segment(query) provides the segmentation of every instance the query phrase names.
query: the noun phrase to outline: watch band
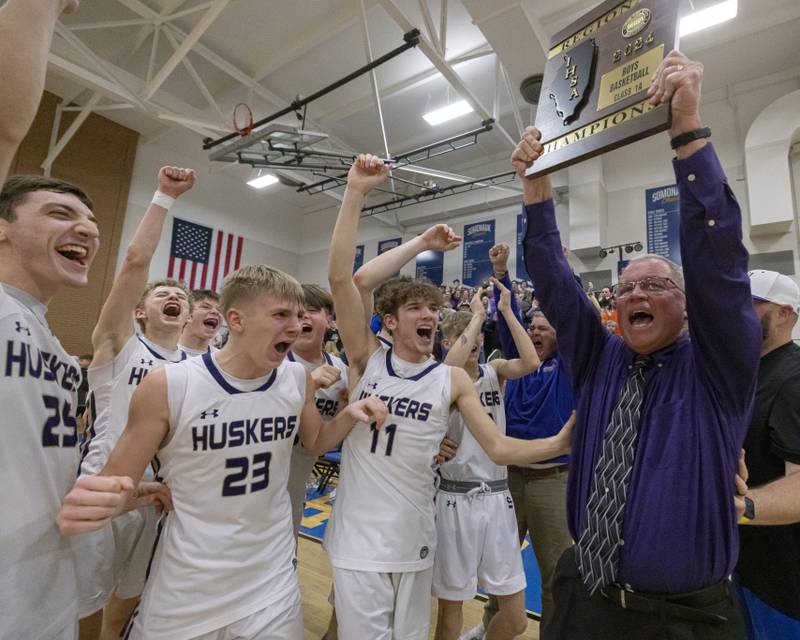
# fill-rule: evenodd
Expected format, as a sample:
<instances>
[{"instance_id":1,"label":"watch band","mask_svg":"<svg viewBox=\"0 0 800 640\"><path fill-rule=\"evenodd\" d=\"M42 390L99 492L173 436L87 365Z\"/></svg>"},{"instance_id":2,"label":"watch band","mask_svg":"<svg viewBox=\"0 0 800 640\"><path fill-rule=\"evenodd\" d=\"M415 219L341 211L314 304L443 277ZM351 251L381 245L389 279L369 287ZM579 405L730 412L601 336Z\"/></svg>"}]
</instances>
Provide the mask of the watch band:
<instances>
[{"instance_id":1,"label":"watch band","mask_svg":"<svg viewBox=\"0 0 800 640\"><path fill-rule=\"evenodd\" d=\"M671 139L671 148L676 149L699 139L707 138L711 136L711 129L708 127L704 127L680 134Z\"/></svg>"}]
</instances>

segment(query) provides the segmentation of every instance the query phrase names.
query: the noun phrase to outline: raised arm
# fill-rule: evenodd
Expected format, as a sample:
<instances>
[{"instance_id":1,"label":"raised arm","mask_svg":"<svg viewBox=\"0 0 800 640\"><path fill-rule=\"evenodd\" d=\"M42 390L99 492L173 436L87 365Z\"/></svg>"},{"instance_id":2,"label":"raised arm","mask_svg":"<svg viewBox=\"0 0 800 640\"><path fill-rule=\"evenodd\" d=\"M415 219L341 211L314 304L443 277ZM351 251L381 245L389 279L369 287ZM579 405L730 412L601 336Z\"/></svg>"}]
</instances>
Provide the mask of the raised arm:
<instances>
[{"instance_id":1,"label":"raised arm","mask_svg":"<svg viewBox=\"0 0 800 640\"><path fill-rule=\"evenodd\" d=\"M459 246L462 239L447 224L438 224L429 228L422 234L374 258L362 266L353 276L353 280L363 296L370 293L380 284L395 275L404 266L422 252L429 251L449 251Z\"/></svg>"},{"instance_id":2,"label":"raised arm","mask_svg":"<svg viewBox=\"0 0 800 640\"><path fill-rule=\"evenodd\" d=\"M712 146L703 138L677 147L674 167L680 198L680 243L686 289L686 306L696 365L723 405L740 413L749 407L756 378L761 344L761 329L753 308L748 275L748 253L742 242L742 222L740 209ZM664 60L656 72L650 91L653 103L670 103L672 117L671 138L703 127L699 111L703 65L674 50Z\"/></svg>"},{"instance_id":3,"label":"raised arm","mask_svg":"<svg viewBox=\"0 0 800 640\"><path fill-rule=\"evenodd\" d=\"M493 360L490 364L497 372L501 386L506 379L518 379L536 370L540 362L532 341L516 315L513 311L511 306L512 294L497 278L491 278L495 286L495 291L500 291L500 299L497 305L499 312L498 317L504 318L510 331L516 350L519 355L515 358Z\"/></svg>"},{"instance_id":4,"label":"raised arm","mask_svg":"<svg viewBox=\"0 0 800 640\"><path fill-rule=\"evenodd\" d=\"M526 268L532 279L544 314L559 336L559 352L564 358L572 375L575 388L579 387L584 375L591 371L591 364L611 337L602 325L598 312L577 282L564 254L557 226L549 176L527 179L523 174L543 152L539 130L529 126L511 157L512 163L522 179L524 212L527 217L527 226L524 241L524 253Z\"/></svg>"},{"instance_id":5,"label":"raised arm","mask_svg":"<svg viewBox=\"0 0 800 640\"><path fill-rule=\"evenodd\" d=\"M558 435L534 440L522 440L506 436L500 433L491 418L485 413L473 384L464 369L452 368L452 394L453 402L462 416L467 427L483 449L494 463L500 465L523 465L534 462L538 462L569 453L571 440L572 426L574 422L574 412Z\"/></svg>"},{"instance_id":6,"label":"raised arm","mask_svg":"<svg viewBox=\"0 0 800 640\"><path fill-rule=\"evenodd\" d=\"M375 423L378 428L382 427L387 415L386 405L378 397L369 396L346 406L331 420L324 423L316 407L314 395L315 388L309 372L306 372L306 398L300 419L300 426L298 434L303 445L312 455L321 455L339 445L358 422Z\"/></svg>"},{"instance_id":7,"label":"raised arm","mask_svg":"<svg viewBox=\"0 0 800 640\"><path fill-rule=\"evenodd\" d=\"M331 241L328 265L328 277L337 317L337 324L349 364L353 370L355 381L363 371L370 353L379 346L377 340L369 330L369 318L365 315L368 311L353 281L353 269L361 209L368 193L387 179L390 171L380 158L367 154L360 154L349 170L346 187Z\"/></svg>"},{"instance_id":8,"label":"raised arm","mask_svg":"<svg viewBox=\"0 0 800 640\"><path fill-rule=\"evenodd\" d=\"M165 504L170 500L168 490L160 483L139 483L140 479L169 431L169 413L166 376L163 368L152 372L143 379L132 396L129 411L128 422L107 463L99 475L80 478L65 499L58 520L59 527L65 535L87 532L100 529L111 519L125 511L147 505L158 499Z\"/></svg>"},{"instance_id":9,"label":"raised arm","mask_svg":"<svg viewBox=\"0 0 800 640\"><path fill-rule=\"evenodd\" d=\"M113 359L133 333L133 313L147 282L151 261L159 242L171 199L176 199L194 186L195 174L193 170L174 167L164 167L159 171L157 192L138 227L128 248L120 271L103 306L92 336L92 343L94 351L93 366L103 365Z\"/></svg>"},{"instance_id":10,"label":"raised arm","mask_svg":"<svg viewBox=\"0 0 800 640\"><path fill-rule=\"evenodd\" d=\"M48 56L56 23L61 13L75 11L80 0L7 0L0 10L0 77L3 83L3 90L0 96L0 186L5 182L16 151L32 125L43 93Z\"/></svg>"},{"instance_id":11,"label":"raised arm","mask_svg":"<svg viewBox=\"0 0 800 640\"><path fill-rule=\"evenodd\" d=\"M493 269L495 280L500 281L507 289L512 287L507 265L510 251L508 245L504 243L495 244L490 250L489 256ZM506 320L502 313L497 316L497 327L502 349L506 358L515 358L519 356ZM521 313L518 304L514 296L511 296L511 309L516 317L520 319ZM499 303L501 291L495 286L494 297L495 304Z\"/></svg>"},{"instance_id":12,"label":"raised arm","mask_svg":"<svg viewBox=\"0 0 800 640\"><path fill-rule=\"evenodd\" d=\"M470 304L471 310L473 315L469 323L462 333L450 347L443 363L455 367L464 367L469 357L471 350L475 345L481 332L482 326L486 318L485 309L480 298L480 290L473 297Z\"/></svg>"}]
</instances>

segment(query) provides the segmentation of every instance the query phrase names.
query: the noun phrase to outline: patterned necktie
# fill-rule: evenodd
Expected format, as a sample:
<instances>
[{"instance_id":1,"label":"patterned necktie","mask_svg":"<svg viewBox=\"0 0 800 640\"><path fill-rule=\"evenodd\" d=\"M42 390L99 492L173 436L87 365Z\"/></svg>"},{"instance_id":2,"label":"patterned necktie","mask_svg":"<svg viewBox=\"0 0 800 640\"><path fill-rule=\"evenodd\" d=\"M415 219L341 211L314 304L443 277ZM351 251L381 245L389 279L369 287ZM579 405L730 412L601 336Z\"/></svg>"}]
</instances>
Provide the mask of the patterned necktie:
<instances>
[{"instance_id":1,"label":"patterned necktie","mask_svg":"<svg viewBox=\"0 0 800 640\"><path fill-rule=\"evenodd\" d=\"M622 530L627 493L635 452L640 414L644 396L644 371L651 361L651 357L639 355L634 361L623 389L613 410L611 420L605 432L601 452L594 471L594 485L587 504L587 525L576 546L576 560L584 583L591 595L602 586L615 582L618 568L619 549L623 545Z\"/></svg>"}]
</instances>

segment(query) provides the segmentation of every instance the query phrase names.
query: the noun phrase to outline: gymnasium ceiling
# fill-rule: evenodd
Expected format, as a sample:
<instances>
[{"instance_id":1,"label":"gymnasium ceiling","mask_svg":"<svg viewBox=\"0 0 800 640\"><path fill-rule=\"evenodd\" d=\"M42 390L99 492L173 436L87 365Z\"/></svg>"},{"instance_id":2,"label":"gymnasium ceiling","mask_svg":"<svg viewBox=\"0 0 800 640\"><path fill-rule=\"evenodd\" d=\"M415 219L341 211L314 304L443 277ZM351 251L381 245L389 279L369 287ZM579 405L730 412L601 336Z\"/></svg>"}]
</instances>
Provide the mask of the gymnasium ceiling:
<instances>
[{"instance_id":1,"label":"gymnasium ceiling","mask_svg":"<svg viewBox=\"0 0 800 640\"><path fill-rule=\"evenodd\" d=\"M554 34L598 3L593 0L83 0L78 13L61 18L51 51L47 87L85 116L92 110L141 132L144 142L160 142L201 153L202 139L230 132L233 106L242 100L250 105L257 119L288 105L297 95L306 96L367 63L367 35L374 59L401 45L408 27L418 27L425 43L378 67L375 73L389 151L394 154L481 126L481 115L475 112L433 128L422 119L421 114L465 97L482 105L486 114L497 116L498 126L479 137L477 145L440 158L425 165L473 179L508 167L505 162L520 125L531 123L536 110L522 99L517 87L526 76L543 71L543 49ZM738 18L684 38L681 49L706 64L705 92L800 67L800 2L796 0L739 0ZM333 150L386 152L370 75L365 75L309 105L306 128L329 134ZM278 184L282 197L309 212L332 204L326 195L306 196ZM690 0L696 10L719 0ZM249 175L245 167L213 168ZM682 14L692 10L689 0L682 0ZM280 121L296 124L293 113Z\"/></svg>"}]
</instances>

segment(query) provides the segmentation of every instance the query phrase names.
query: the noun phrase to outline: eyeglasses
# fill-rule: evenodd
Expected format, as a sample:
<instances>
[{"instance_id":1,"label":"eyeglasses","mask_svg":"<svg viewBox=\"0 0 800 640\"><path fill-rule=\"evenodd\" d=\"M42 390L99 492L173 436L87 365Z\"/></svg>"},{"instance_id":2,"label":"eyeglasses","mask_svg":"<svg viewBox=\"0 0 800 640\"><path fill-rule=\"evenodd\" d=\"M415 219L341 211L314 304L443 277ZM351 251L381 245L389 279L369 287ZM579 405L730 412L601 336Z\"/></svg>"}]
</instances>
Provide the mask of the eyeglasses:
<instances>
[{"instance_id":1,"label":"eyeglasses","mask_svg":"<svg viewBox=\"0 0 800 640\"><path fill-rule=\"evenodd\" d=\"M660 295L664 293L672 286L682 291L678 285L671 279L657 276L651 276L640 280L621 282L612 287L612 292L616 298L624 298L632 294L637 284L643 292L653 295Z\"/></svg>"}]
</instances>

